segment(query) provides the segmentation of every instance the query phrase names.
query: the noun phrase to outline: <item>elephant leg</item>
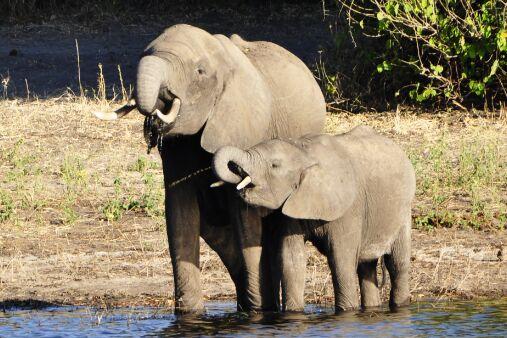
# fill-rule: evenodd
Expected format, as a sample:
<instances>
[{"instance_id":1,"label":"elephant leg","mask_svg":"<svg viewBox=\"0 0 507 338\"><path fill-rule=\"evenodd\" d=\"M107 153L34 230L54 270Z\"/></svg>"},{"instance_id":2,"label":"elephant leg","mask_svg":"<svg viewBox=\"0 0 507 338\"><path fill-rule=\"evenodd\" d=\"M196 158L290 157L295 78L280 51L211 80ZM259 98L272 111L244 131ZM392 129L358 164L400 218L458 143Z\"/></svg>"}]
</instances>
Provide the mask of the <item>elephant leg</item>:
<instances>
[{"instance_id":1,"label":"elephant leg","mask_svg":"<svg viewBox=\"0 0 507 338\"><path fill-rule=\"evenodd\" d=\"M246 311L248 304L246 300L245 280L243 266L243 262L239 253L240 252L234 230L231 225L217 227L213 227L203 222L201 224L201 236L211 248L213 250L217 253L227 269L235 285L237 298L237 311Z\"/></svg>"},{"instance_id":2,"label":"elephant leg","mask_svg":"<svg viewBox=\"0 0 507 338\"><path fill-rule=\"evenodd\" d=\"M359 295L357 291L358 287L358 281L355 262L354 261L354 257L344 258L338 251L337 255L333 253L331 258L329 261L333 282L335 301L335 308L336 312L351 310L359 308Z\"/></svg>"},{"instance_id":3,"label":"elephant leg","mask_svg":"<svg viewBox=\"0 0 507 338\"><path fill-rule=\"evenodd\" d=\"M346 311L359 308L359 295L358 291L359 287L357 270L358 266L358 255L361 238L361 232L353 229L360 229L360 221L356 220L348 222L340 222L333 227L329 232L330 238L329 242L328 261L332 276L335 300L335 308L336 312Z\"/></svg>"},{"instance_id":4,"label":"elephant leg","mask_svg":"<svg viewBox=\"0 0 507 338\"><path fill-rule=\"evenodd\" d=\"M276 302L273 296L273 290L270 272L269 258L267 254L268 250L262 250L262 220L257 210L248 206L234 196L236 208L232 208L233 214L233 222L236 227L237 234L239 238L244 267L245 287L246 291L245 296L248 311L277 311Z\"/></svg>"},{"instance_id":5,"label":"elephant leg","mask_svg":"<svg viewBox=\"0 0 507 338\"><path fill-rule=\"evenodd\" d=\"M282 284L282 311L303 311L304 307L304 295L305 281L306 263L305 242L304 235L299 225L293 224L286 229L281 239L280 250L280 255L279 253L282 274L281 278Z\"/></svg>"},{"instance_id":6,"label":"elephant leg","mask_svg":"<svg viewBox=\"0 0 507 338\"><path fill-rule=\"evenodd\" d=\"M379 307L381 303L379 292L377 274L377 260L372 261L360 263L358 267L358 273L360 286L361 300L361 305L362 309L374 307Z\"/></svg>"},{"instance_id":7,"label":"elephant leg","mask_svg":"<svg viewBox=\"0 0 507 338\"><path fill-rule=\"evenodd\" d=\"M410 239L410 226L403 226L393 244L390 254L385 255L385 264L390 276L391 284L390 300L389 303L391 308L395 308L400 306L407 305L410 301L409 279L410 263L411 240Z\"/></svg>"},{"instance_id":8,"label":"elephant leg","mask_svg":"<svg viewBox=\"0 0 507 338\"><path fill-rule=\"evenodd\" d=\"M175 311L180 313L193 312L200 312L204 310L200 279L199 256L199 241L200 215L195 192L191 186L179 186L169 190L166 189L166 207L167 233L170 253L173 270L174 286Z\"/></svg>"}]
</instances>

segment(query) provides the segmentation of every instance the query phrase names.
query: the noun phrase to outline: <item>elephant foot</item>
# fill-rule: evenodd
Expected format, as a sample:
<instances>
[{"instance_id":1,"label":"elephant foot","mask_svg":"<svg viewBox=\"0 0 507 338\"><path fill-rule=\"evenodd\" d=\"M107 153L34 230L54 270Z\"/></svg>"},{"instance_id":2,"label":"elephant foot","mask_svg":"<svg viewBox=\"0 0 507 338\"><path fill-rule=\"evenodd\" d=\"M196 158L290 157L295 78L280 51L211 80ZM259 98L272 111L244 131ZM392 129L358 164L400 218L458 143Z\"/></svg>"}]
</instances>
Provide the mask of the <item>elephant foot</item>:
<instances>
[{"instance_id":1,"label":"elephant foot","mask_svg":"<svg viewBox=\"0 0 507 338\"><path fill-rule=\"evenodd\" d=\"M339 313L351 311L355 311L359 310L360 307L358 306L350 306L336 305L335 308L335 313Z\"/></svg>"},{"instance_id":2,"label":"elephant foot","mask_svg":"<svg viewBox=\"0 0 507 338\"><path fill-rule=\"evenodd\" d=\"M243 306L241 310L239 310L240 305L238 303L238 310L243 312L254 313L271 312L275 312L279 311L279 309L277 305L270 302L270 304L266 304L260 305L250 303L250 304L245 307L244 308Z\"/></svg>"},{"instance_id":3,"label":"elephant foot","mask_svg":"<svg viewBox=\"0 0 507 338\"><path fill-rule=\"evenodd\" d=\"M367 309L380 308L382 304L381 300L378 294L376 295L371 295L362 297L362 301L361 308L363 309Z\"/></svg>"},{"instance_id":4,"label":"elephant foot","mask_svg":"<svg viewBox=\"0 0 507 338\"><path fill-rule=\"evenodd\" d=\"M391 310L395 310L398 308L408 306L410 303L411 297L409 296L407 297L402 297L404 298L398 297L391 297L390 301L389 302L389 306ZM399 298L401 299L396 299Z\"/></svg>"},{"instance_id":5,"label":"elephant foot","mask_svg":"<svg viewBox=\"0 0 507 338\"><path fill-rule=\"evenodd\" d=\"M198 301L191 301L187 300L186 301L184 297L179 297L174 303L174 310L175 314L200 314L205 312L204 304L203 304L202 300Z\"/></svg>"},{"instance_id":6,"label":"elephant foot","mask_svg":"<svg viewBox=\"0 0 507 338\"><path fill-rule=\"evenodd\" d=\"M378 302L380 303L370 304L365 304L361 305L361 309L365 311L368 311L377 309L381 309L382 307L382 303Z\"/></svg>"},{"instance_id":7,"label":"elephant foot","mask_svg":"<svg viewBox=\"0 0 507 338\"><path fill-rule=\"evenodd\" d=\"M351 302L337 302L335 305L335 312L338 313L350 311L355 311L360 309L360 306L358 301L357 303Z\"/></svg>"},{"instance_id":8,"label":"elephant foot","mask_svg":"<svg viewBox=\"0 0 507 338\"><path fill-rule=\"evenodd\" d=\"M294 299L288 298L283 305L283 312L303 312L304 310L304 301L303 303Z\"/></svg>"}]
</instances>

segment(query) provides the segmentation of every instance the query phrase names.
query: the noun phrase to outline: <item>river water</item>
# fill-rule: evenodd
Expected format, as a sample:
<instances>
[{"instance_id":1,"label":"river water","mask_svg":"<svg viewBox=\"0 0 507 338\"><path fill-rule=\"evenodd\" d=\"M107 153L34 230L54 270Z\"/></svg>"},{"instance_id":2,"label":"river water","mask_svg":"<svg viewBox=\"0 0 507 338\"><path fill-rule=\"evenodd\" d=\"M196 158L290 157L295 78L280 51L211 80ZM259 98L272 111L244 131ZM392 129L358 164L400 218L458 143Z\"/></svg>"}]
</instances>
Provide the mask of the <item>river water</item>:
<instances>
[{"instance_id":1,"label":"river water","mask_svg":"<svg viewBox=\"0 0 507 338\"><path fill-rule=\"evenodd\" d=\"M104 310L82 307L48 307L40 309L6 309L0 313L0 337L67 337L100 336L109 335L115 337L145 336L150 337L191 336L209 336L213 335L226 336L301 336L306 337L329 336L348 336L352 337L371 336L480 336L489 337L494 336L507 337L507 299L497 301L481 302L426 303L417 303L396 312L385 310L362 312L352 312L336 315L331 308L315 306L307 306L304 313L281 314L277 313L259 314L236 313L234 303L212 302L207 304L207 313L203 315L178 317L167 310L148 308L127 308Z\"/></svg>"}]
</instances>

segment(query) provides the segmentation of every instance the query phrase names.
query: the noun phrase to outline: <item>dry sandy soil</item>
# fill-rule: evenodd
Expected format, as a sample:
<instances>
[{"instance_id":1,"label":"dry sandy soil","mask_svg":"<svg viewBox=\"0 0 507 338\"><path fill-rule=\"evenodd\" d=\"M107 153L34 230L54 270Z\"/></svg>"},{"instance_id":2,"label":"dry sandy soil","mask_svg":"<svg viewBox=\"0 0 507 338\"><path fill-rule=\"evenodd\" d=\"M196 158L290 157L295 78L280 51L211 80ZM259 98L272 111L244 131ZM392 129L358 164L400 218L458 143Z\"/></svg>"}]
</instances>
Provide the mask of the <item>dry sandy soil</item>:
<instances>
[{"instance_id":1,"label":"dry sandy soil","mask_svg":"<svg viewBox=\"0 0 507 338\"><path fill-rule=\"evenodd\" d=\"M172 274L163 219L161 173L158 154L145 155L145 146L142 139L142 118L134 113L118 122L104 123L93 118L91 111L112 105L69 96L57 99L23 102L18 100L0 101L0 194L0 216L4 214L0 234L0 307L18 304L18 300L38 300L53 303L97 305L143 305L170 306L172 301ZM475 231L470 226L446 228L428 226L413 230L411 288L413 299L494 298L507 296L507 275L505 257L506 235L503 224L494 224ZM393 113L373 115L333 115L328 118L328 131L342 131L360 123L368 124L399 141L409 153L421 155L414 158L414 163L426 158L426 151L444 131L454 145L472 134L491 135L499 145L499 154L505 154L507 124L505 118L485 118L463 117L458 128L454 119ZM206 298L210 300L234 298L233 285L217 256L203 242L201 256L202 284ZM332 304L332 286L325 258L308 245L306 301ZM430 196L419 188L414 210L416 215L424 212L423 205L432 205ZM505 204L504 171L492 183L500 193L500 204ZM111 211L115 201L123 205L130 201L140 201L133 209L118 207L118 220ZM505 168L504 155L496 161ZM487 206L495 207L492 199ZM382 291L386 297L387 285ZM147 200L153 204L142 205Z\"/></svg>"},{"instance_id":2,"label":"dry sandy soil","mask_svg":"<svg viewBox=\"0 0 507 338\"><path fill-rule=\"evenodd\" d=\"M278 14L260 12L255 15L232 11L184 11L149 24L122 24L118 22L90 26L47 24L0 27L0 176L0 307L18 304L20 300L35 300L58 304L170 306L172 301L172 276L163 216L162 177L158 153L147 154L142 135L142 118L134 113L119 122L103 123L94 119L91 112L97 109L111 109L119 104L106 101L97 89L98 62L102 64L108 98L122 91L117 68L120 64L127 92L134 78L137 59L144 46L166 26L181 22L195 24L214 33L238 33L248 39L268 39L288 48L310 65L318 58L320 46L330 40L329 29L317 2L308 9L288 5ZM411 285L413 299L475 298L480 297L495 298L507 296L507 275L505 257L507 213L507 114L477 117L473 111L448 114L420 115L403 112L371 115L329 115L327 127L328 132L340 132L362 123L396 139L406 150L413 162L418 176L418 190L414 207L414 220ZM201 256L202 284L206 299L229 299L234 297L233 285L216 255L203 242ZM308 245L306 301L332 304L332 286L325 259ZM81 79L88 97L99 97L93 100L75 96L78 90L75 40L79 42ZM61 91L70 86L66 94Z\"/></svg>"}]
</instances>

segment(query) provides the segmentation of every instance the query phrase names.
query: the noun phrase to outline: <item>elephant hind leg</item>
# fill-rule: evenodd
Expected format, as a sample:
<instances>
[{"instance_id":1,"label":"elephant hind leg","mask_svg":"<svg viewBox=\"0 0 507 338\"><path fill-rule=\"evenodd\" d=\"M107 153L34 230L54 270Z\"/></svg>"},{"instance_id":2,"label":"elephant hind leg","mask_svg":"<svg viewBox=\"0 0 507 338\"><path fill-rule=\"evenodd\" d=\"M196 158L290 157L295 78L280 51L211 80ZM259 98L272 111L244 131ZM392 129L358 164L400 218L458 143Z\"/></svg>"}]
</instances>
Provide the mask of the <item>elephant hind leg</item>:
<instances>
[{"instance_id":1,"label":"elephant hind leg","mask_svg":"<svg viewBox=\"0 0 507 338\"><path fill-rule=\"evenodd\" d=\"M408 225L403 227L394 242L390 254L385 255L385 264L390 276L391 284L390 300L389 303L391 308L393 309L400 306L407 305L410 301L409 279L411 242L410 235L410 222Z\"/></svg>"},{"instance_id":2,"label":"elephant hind leg","mask_svg":"<svg viewBox=\"0 0 507 338\"><path fill-rule=\"evenodd\" d=\"M367 262L363 262L358 265L358 273L360 286L361 298L361 306L364 310L366 308L379 307L381 303L379 292L377 274L377 260Z\"/></svg>"},{"instance_id":3,"label":"elephant hind leg","mask_svg":"<svg viewBox=\"0 0 507 338\"><path fill-rule=\"evenodd\" d=\"M246 299L245 280L243 265L243 262L239 253L240 250L238 246L234 231L231 225L227 225L219 227L214 227L203 221L201 223L201 235L208 245L217 253L227 269L236 288L237 302L237 307L238 311L246 311L248 308L248 303Z\"/></svg>"}]
</instances>

